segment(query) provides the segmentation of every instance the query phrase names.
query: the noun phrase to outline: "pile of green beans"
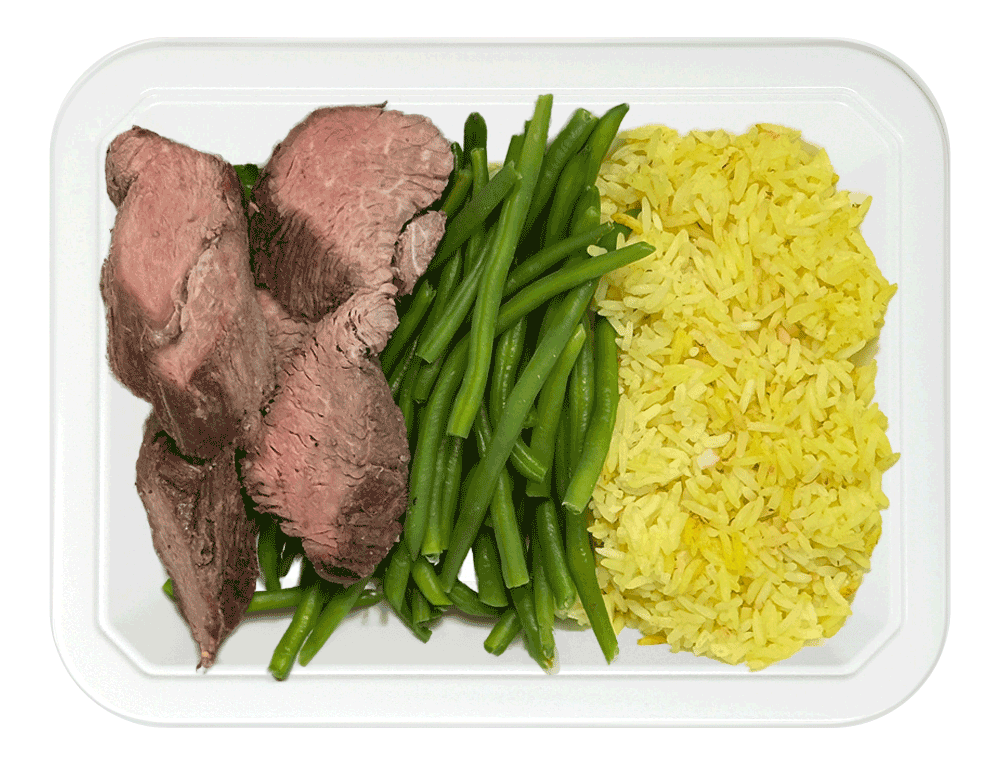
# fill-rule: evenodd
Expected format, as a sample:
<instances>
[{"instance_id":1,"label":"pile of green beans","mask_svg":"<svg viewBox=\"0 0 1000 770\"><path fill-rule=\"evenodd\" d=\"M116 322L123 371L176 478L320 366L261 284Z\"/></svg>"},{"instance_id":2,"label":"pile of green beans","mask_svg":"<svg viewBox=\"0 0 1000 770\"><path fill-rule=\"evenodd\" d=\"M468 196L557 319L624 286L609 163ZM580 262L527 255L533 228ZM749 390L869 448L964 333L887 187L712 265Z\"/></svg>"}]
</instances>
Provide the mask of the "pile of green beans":
<instances>
[{"instance_id":1,"label":"pile of green beans","mask_svg":"<svg viewBox=\"0 0 1000 770\"><path fill-rule=\"evenodd\" d=\"M280 585L303 548L271 519L262 520L257 552L264 588L253 595L247 612L293 611L291 621L276 647L268 669L277 680L286 679L294 663L308 665L348 613L383 601L418 639L427 643L437 620L447 612L458 612L488 626L483 649L499 656L520 636L528 653L546 671L553 667L556 655L554 629L557 615L582 605L607 663L617 655L617 640L598 584L585 511L608 452L617 409L617 350L613 328L590 309L599 278L653 252L645 242L616 248L623 226L601 223L597 173L629 107L618 104L599 117L581 107L548 142L553 96L541 95L523 132L510 138L504 164L490 174L486 159L487 123L476 111L464 123L463 144L453 143L454 171L436 207L447 215L446 231L425 274L399 306L400 322L379 358L393 397L402 412L411 450L409 501L401 539L373 574L345 588L320 579L304 559L298 586ZM235 167L246 196L257 179L258 169L250 164ZM476 589L458 578L470 552Z\"/></svg>"},{"instance_id":2,"label":"pile of green beans","mask_svg":"<svg viewBox=\"0 0 1000 770\"><path fill-rule=\"evenodd\" d=\"M483 647L498 656L520 635L530 656L545 670L554 666L554 618L581 602L608 663L617 654L617 642L598 584L585 510L606 457L617 406L617 357L613 329L594 315L590 307L599 277L652 253L645 242L616 249L619 226L601 222L596 175L628 108L619 104L600 117L578 108L550 143L547 139L553 98L540 96L522 134L511 137L504 163L489 179L485 164L486 122L478 112L468 116L463 147L453 146L457 165L449 188L469 197L452 213L439 249L419 284L381 361L407 422L411 446L410 499L402 538L387 559L381 591L394 612L425 642L437 617L447 611L465 613L492 625ZM476 590L458 579L471 551ZM606 252L592 257L588 248L600 244Z\"/></svg>"}]
</instances>

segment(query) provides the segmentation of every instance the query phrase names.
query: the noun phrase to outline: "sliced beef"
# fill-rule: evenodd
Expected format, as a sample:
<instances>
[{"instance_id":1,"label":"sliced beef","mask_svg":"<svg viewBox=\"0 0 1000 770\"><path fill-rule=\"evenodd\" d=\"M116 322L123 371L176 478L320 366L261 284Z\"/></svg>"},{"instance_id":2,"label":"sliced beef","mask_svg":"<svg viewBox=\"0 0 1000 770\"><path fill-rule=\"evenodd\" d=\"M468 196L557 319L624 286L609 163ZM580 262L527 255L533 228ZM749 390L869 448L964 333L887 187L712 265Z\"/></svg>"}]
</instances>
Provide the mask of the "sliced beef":
<instances>
[{"instance_id":1,"label":"sliced beef","mask_svg":"<svg viewBox=\"0 0 1000 770\"><path fill-rule=\"evenodd\" d=\"M262 404L274 387L273 360L263 315L255 293L249 267L249 247L240 184L232 166L217 157L199 152L136 126L113 139L106 157L107 193L118 209L109 254L101 273L101 292L106 304L109 364L115 376L136 395L150 402L164 430L175 440L179 451L189 457L211 458L233 442L246 443L259 426Z\"/></svg>"},{"instance_id":2,"label":"sliced beef","mask_svg":"<svg viewBox=\"0 0 1000 770\"><path fill-rule=\"evenodd\" d=\"M172 580L177 605L201 651L199 667L209 667L214 663L219 646L240 621L253 594L258 572L256 549L257 526L247 514L238 476L234 449L230 447L209 460L191 462L180 455L174 442L153 414L147 421L136 469L136 487L147 513L155 550Z\"/></svg>"},{"instance_id":3,"label":"sliced beef","mask_svg":"<svg viewBox=\"0 0 1000 770\"><path fill-rule=\"evenodd\" d=\"M405 228L396 245L393 270L395 282L400 294L409 294L435 254L436 249L445 232L446 216L442 211L429 211L413 219Z\"/></svg>"},{"instance_id":4,"label":"sliced beef","mask_svg":"<svg viewBox=\"0 0 1000 770\"><path fill-rule=\"evenodd\" d=\"M251 221L252 261L257 284L267 288L292 315L316 321L362 289L372 289L392 283L398 273L412 287L413 275L420 273L410 265L395 265L397 244L407 222L440 197L454 164L447 140L426 117L385 110L378 106L352 106L317 109L298 125L275 148L252 192L256 212ZM413 230L408 237L432 253L436 244Z\"/></svg>"},{"instance_id":5,"label":"sliced beef","mask_svg":"<svg viewBox=\"0 0 1000 770\"><path fill-rule=\"evenodd\" d=\"M406 509L409 453L403 415L394 402L375 355L380 352L397 322L391 290L358 293L316 324L312 339L287 360L276 395L265 414L263 430L242 466L247 491L261 510L275 515L286 534L302 538L304 550L319 575L330 581L349 582L368 574L383 559L401 532L400 518Z\"/></svg>"},{"instance_id":6,"label":"sliced beef","mask_svg":"<svg viewBox=\"0 0 1000 770\"><path fill-rule=\"evenodd\" d=\"M283 368L288 359L312 337L315 325L311 322L294 318L277 301L267 289L257 289L257 297L263 314L274 359L275 379Z\"/></svg>"}]
</instances>

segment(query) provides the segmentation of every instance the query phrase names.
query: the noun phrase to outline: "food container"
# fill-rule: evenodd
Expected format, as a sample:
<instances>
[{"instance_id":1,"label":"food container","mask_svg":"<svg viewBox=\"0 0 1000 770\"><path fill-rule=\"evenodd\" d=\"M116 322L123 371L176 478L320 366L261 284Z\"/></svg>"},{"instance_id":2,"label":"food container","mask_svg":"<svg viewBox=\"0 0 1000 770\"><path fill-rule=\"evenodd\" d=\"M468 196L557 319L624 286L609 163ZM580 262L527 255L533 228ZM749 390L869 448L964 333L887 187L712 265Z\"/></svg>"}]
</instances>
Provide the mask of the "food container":
<instances>
[{"instance_id":1,"label":"food container","mask_svg":"<svg viewBox=\"0 0 1000 770\"><path fill-rule=\"evenodd\" d=\"M129 46L98 62L72 89L57 119L52 139L53 458L52 623L55 642L71 676L97 703L129 719L152 724L518 724L682 725L841 724L867 720L893 709L917 689L932 669L944 643L948 609L947 416L948 149L944 123L931 95L909 68L883 51L846 41L359 41L157 40ZM351 616L307 668L296 667L287 682L275 682L265 668L288 617L246 620L222 648L218 664L207 674L195 672L196 650L182 619L159 589L164 579L134 485L135 461L147 408L112 379L105 360L105 324L97 282L115 212L104 190L104 154L112 137L135 123L235 162L263 162L290 127L317 105L387 102L393 108L429 115L449 138L459 138L466 114L479 109L490 123L490 158L498 158L542 91L555 94L554 127L579 105L598 111L625 100L632 106L624 126L660 121L681 130L721 128L738 133L761 121L802 129L804 139L827 149L844 188L869 193L875 198L862 230L887 279L898 284L878 346L877 402L889 418L889 439L902 458L883 478L890 504L872 564L844 628L830 640L760 672L637 643L635 631L622 632L620 657L609 667L589 631L558 630L559 673L543 674L518 644L498 659L483 651L485 627L448 617L425 646L379 607Z\"/></svg>"}]
</instances>

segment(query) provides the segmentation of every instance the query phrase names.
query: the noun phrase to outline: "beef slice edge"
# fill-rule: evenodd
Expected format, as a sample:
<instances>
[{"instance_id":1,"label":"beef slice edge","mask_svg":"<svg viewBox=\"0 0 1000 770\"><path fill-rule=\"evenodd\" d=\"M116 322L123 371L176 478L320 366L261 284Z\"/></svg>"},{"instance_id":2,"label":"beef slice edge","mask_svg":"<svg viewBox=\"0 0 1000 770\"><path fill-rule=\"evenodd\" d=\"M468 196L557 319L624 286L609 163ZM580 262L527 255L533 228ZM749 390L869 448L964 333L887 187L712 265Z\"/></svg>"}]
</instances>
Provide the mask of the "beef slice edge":
<instances>
[{"instance_id":1,"label":"beef slice edge","mask_svg":"<svg viewBox=\"0 0 1000 770\"><path fill-rule=\"evenodd\" d=\"M220 645L241 620L253 594L259 570L257 562L257 525L247 512L238 475L234 448L229 448L211 460L192 462L180 455L172 439L161 427L154 413L147 421L136 467L136 488L146 511L155 550L172 581L177 606L200 649L199 668L214 665Z\"/></svg>"},{"instance_id":2,"label":"beef slice edge","mask_svg":"<svg viewBox=\"0 0 1000 770\"><path fill-rule=\"evenodd\" d=\"M136 126L113 139L106 157L107 192L118 209L109 253L101 272L101 291L106 307L109 363L113 373L133 394L150 402L160 422L186 457L210 458L233 442L246 442L259 426L261 406L274 387L273 358L262 312L255 293L249 267L249 246L239 181L232 166L217 157L200 152Z\"/></svg>"},{"instance_id":3,"label":"beef slice edge","mask_svg":"<svg viewBox=\"0 0 1000 770\"><path fill-rule=\"evenodd\" d=\"M260 510L276 517L285 533L302 539L305 553L321 578L344 584L370 574L400 536L401 518L406 509L409 453L404 421L374 354L380 351L396 321L392 298L385 293L359 293L317 324L312 339L289 358L279 378L278 390L265 415L263 428L241 467L248 492Z\"/></svg>"},{"instance_id":4,"label":"beef slice edge","mask_svg":"<svg viewBox=\"0 0 1000 770\"><path fill-rule=\"evenodd\" d=\"M397 265L397 244L407 223L441 196L452 170L453 158L446 139L427 117L386 110L378 106L351 106L317 109L298 124L274 150L252 192L256 213L251 220L252 261L257 284L271 290L279 302L293 315L316 321L358 291L392 283L409 284L415 271L408 265Z\"/></svg>"}]
</instances>

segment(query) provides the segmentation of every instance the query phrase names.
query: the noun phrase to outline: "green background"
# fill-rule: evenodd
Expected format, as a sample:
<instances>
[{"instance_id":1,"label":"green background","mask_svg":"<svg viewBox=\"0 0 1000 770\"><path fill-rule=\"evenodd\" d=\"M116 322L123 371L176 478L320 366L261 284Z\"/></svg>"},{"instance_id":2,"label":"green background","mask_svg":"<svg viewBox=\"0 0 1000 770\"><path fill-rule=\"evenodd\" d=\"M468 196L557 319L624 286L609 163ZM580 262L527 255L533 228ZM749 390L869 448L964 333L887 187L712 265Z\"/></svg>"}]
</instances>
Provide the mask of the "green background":
<instances>
[{"instance_id":1,"label":"green background","mask_svg":"<svg viewBox=\"0 0 1000 770\"><path fill-rule=\"evenodd\" d=\"M217 9L184 0L168 4L103 3L68 9L37 3L5 14L4 68L7 103L2 129L8 145L6 199L7 290L3 308L7 346L7 526L6 552L14 603L6 611L4 685L7 704L18 713L6 721L7 748L27 749L37 760L93 760L106 764L182 765L197 746L198 765L213 759L250 760L257 764L300 763L304 757L332 762L409 760L497 766L530 758L560 759L582 766L725 761L779 756L781 762L825 766L882 755L894 762L955 763L975 744L992 738L996 600L986 600L981 586L993 586L996 501L987 502L980 479L992 478L996 421L990 404L997 388L980 385L991 372L997 322L988 292L997 279L995 122L991 103L996 101L995 22L978 2L950 2L922 11L922 4L762 2L651 3L646 0L603 5L587 0L553 8L538 2L415 5L365 3L338 10L332 2L315 9L292 2L260 6L234 2ZM822 738L799 732L774 745L774 735L725 735L706 745L703 737L635 730L625 734L521 732L515 743L490 744L507 736L458 731L429 735L401 732L372 746L372 733L302 734L280 744L274 733L220 740L218 733L153 731L121 721L89 701L65 674L53 647L48 623L48 529L42 490L47 487L47 435L38 416L47 413L45 340L48 314L47 293L48 142L54 116L66 91L90 64L118 46L150 36L281 35L482 35L655 35L840 36L866 40L897 54L922 76L936 96L947 119L953 150L953 282L960 291L954 317L957 362L955 431L952 624L946 651L932 678L907 704L877 722ZM633 28L605 9L627 10L646 21ZM851 757L826 743L832 737L864 753Z\"/></svg>"}]
</instances>

